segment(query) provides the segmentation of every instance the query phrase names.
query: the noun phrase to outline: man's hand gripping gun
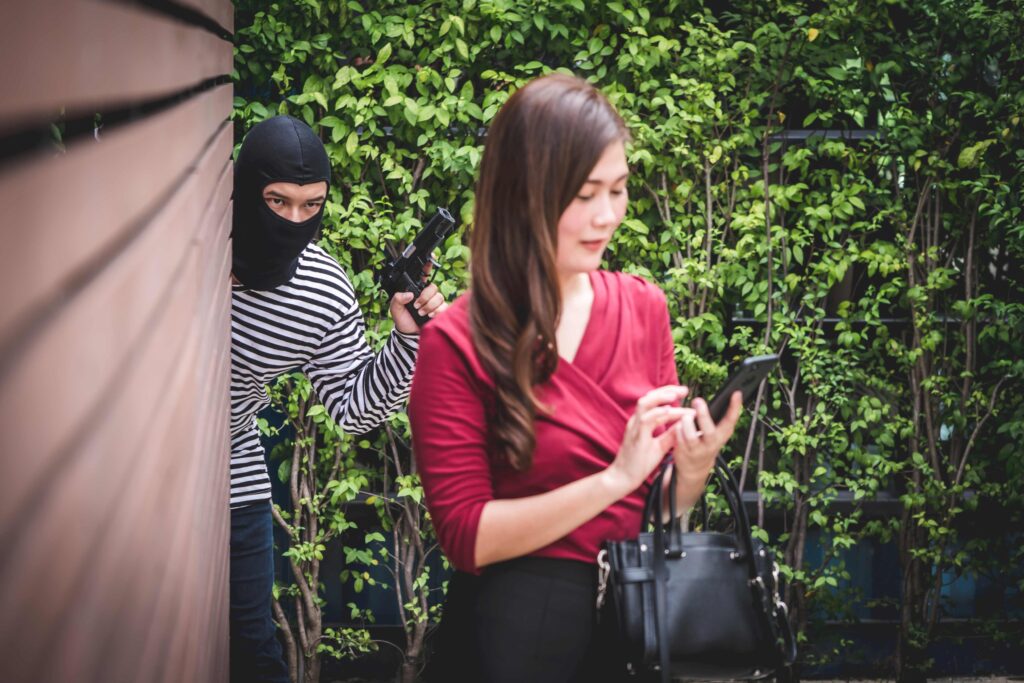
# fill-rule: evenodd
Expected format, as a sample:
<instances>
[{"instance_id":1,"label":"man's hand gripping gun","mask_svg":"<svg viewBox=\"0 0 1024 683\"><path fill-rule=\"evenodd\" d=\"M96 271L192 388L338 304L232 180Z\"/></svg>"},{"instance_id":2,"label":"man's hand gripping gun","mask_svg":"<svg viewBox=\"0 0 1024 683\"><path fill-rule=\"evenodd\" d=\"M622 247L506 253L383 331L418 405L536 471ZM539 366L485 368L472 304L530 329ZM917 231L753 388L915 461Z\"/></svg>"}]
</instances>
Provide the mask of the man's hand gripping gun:
<instances>
[{"instance_id":1,"label":"man's hand gripping gun","mask_svg":"<svg viewBox=\"0 0 1024 683\"><path fill-rule=\"evenodd\" d=\"M398 292L412 292L414 296L412 301L405 306L416 322L421 327L430 319L415 310L414 303L427 284L423 279L425 269L428 264L439 265L432 259L432 252L439 246L454 232L457 223L447 209L441 207L418 235L400 255L389 260L379 272L377 278L380 285L386 292L389 300Z\"/></svg>"}]
</instances>

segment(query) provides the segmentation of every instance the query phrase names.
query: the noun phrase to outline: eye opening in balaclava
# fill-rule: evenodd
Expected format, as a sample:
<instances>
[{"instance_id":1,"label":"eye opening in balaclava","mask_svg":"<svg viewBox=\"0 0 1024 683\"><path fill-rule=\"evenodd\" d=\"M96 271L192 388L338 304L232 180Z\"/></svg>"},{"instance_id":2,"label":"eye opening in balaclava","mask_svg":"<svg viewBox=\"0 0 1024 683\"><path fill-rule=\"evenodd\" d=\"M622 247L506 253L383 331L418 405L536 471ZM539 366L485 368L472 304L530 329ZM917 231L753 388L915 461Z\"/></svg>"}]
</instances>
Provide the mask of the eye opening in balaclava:
<instances>
[{"instance_id":1,"label":"eye opening in balaclava","mask_svg":"<svg viewBox=\"0 0 1024 683\"><path fill-rule=\"evenodd\" d=\"M256 124L245 137L236 160L232 229L233 245L232 273L244 285L252 289L267 290L285 283L295 274L301 253L315 236L322 220L324 205L310 219L298 223L290 221L276 214L263 199L263 189L273 182L285 182L305 185L323 181L330 185L330 164L322 142L304 122L289 116L277 116Z\"/></svg>"}]
</instances>

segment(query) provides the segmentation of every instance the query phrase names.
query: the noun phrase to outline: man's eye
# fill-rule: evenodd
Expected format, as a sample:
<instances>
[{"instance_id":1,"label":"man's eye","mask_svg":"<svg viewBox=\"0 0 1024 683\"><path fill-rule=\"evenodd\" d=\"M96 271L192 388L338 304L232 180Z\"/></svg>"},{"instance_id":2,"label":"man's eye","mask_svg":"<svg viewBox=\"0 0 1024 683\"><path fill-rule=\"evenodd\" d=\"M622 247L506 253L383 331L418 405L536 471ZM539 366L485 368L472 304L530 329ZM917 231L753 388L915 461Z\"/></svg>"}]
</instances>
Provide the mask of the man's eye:
<instances>
[{"instance_id":1,"label":"man's eye","mask_svg":"<svg viewBox=\"0 0 1024 683\"><path fill-rule=\"evenodd\" d=\"M267 202L274 206L279 206L283 205L283 200L282 200L278 198L274 198L270 197L271 198L265 198Z\"/></svg>"},{"instance_id":2,"label":"man's eye","mask_svg":"<svg viewBox=\"0 0 1024 683\"><path fill-rule=\"evenodd\" d=\"M314 209L318 209L320 205L320 202L314 202L316 201L312 202L307 202L306 206L309 208Z\"/></svg>"}]
</instances>

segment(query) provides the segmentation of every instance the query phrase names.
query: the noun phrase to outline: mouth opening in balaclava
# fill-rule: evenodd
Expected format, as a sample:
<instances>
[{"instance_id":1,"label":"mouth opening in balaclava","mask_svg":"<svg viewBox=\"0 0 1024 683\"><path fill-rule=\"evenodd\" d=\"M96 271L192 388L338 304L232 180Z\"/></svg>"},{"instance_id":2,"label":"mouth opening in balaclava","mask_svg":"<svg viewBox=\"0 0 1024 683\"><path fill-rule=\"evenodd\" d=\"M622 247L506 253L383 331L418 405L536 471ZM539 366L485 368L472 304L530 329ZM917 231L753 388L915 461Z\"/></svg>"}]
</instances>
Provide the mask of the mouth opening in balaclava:
<instances>
[{"instance_id":1,"label":"mouth opening in balaclava","mask_svg":"<svg viewBox=\"0 0 1024 683\"><path fill-rule=\"evenodd\" d=\"M330 164L322 142L305 123L289 116L278 116L260 122L249 131L242 144L235 166L235 175L232 234L233 240L232 272L243 285L252 289L267 290L285 283L296 273L300 254L313 239L321 223L324 206L309 220L297 223L277 215L263 200L263 190L270 183L285 182L303 185L319 182L330 184Z\"/></svg>"}]
</instances>

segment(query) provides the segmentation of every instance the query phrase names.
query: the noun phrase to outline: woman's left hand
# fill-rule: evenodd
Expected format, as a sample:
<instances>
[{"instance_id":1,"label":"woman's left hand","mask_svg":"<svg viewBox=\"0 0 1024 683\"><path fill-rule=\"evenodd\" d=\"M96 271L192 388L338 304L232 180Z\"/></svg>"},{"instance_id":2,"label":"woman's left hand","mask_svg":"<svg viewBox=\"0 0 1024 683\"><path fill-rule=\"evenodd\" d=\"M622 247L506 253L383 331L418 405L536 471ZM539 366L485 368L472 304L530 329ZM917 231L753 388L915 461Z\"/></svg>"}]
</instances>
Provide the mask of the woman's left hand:
<instances>
[{"instance_id":1,"label":"woman's left hand","mask_svg":"<svg viewBox=\"0 0 1024 683\"><path fill-rule=\"evenodd\" d=\"M699 482L702 488L714 465L715 459L722 447L733 434L735 426L742 409L742 393L738 391L731 396L728 411L717 424L711 418L707 404L701 397L693 401L692 408L685 413L673 427L675 431L675 446L673 450L673 462L678 473L680 488Z\"/></svg>"}]
</instances>

